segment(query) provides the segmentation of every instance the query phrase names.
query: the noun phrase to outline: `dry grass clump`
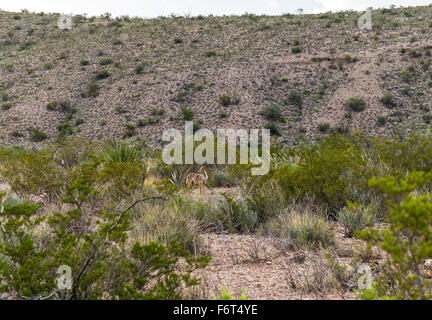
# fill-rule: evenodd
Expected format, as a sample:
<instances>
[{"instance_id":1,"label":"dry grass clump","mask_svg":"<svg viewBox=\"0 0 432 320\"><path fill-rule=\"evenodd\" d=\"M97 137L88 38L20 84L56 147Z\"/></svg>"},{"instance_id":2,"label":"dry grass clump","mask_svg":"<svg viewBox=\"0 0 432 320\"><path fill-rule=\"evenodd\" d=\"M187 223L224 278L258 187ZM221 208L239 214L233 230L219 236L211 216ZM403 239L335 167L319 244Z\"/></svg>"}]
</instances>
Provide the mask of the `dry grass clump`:
<instances>
[{"instance_id":1,"label":"dry grass clump","mask_svg":"<svg viewBox=\"0 0 432 320\"><path fill-rule=\"evenodd\" d=\"M269 220L264 227L270 235L277 237L283 240L283 243L286 248L294 250L315 250L321 248L327 248L335 243L335 232L334 228L326 219L322 213L315 213L307 210L302 212L288 208L278 216Z\"/></svg>"}]
</instances>

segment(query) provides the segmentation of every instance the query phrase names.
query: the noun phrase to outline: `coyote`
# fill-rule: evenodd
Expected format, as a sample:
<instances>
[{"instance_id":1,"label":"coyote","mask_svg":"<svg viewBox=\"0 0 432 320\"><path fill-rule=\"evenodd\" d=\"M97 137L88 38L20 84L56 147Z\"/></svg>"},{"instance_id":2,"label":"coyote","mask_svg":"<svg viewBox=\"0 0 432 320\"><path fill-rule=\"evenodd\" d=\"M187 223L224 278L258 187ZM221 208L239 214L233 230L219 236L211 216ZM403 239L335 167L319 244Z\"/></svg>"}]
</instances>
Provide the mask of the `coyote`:
<instances>
[{"instance_id":1,"label":"coyote","mask_svg":"<svg viewBox=\"0 0 432 320\"><path fill-rule=\"evenodd\" d=\"M202 196L204 188L207 182L208 178L207 172L204 170L202 166L201 166L197 173L190 173L186 178L186 182L188 189L192 185L199 185L200 192L200 196Z\"/></svg>"}]
</instances>

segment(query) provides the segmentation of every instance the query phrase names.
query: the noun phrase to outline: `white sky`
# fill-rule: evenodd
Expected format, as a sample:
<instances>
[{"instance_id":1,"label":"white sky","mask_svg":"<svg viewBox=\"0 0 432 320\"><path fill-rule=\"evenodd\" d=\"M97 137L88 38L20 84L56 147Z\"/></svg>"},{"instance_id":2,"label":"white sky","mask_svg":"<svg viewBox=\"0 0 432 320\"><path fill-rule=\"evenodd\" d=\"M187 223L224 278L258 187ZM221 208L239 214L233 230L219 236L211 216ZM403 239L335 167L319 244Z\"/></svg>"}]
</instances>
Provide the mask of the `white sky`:
<instances>
[{"instance_id":1,"label":"white sky","mask_svg":"<svg viewBox=\"0 0 432 320\"><path fill-rule=\"evenodd\" d=\"M8 11L19 11L24 8L34 12L51 12L81 14L86 13L90 15L99 15L109 12L114 16L127 15L131 16L150 17L164 16L174 13L179 15L190 14L195 16L200 14L205 15L242 14L246 12L258 14L268 14L275 15L285 13L295 13L298 8L304 9L304 13L314 13L345 10L351 9L356 10L364 10L368 7L380 8L388 7L392 4L399 6L429 5L432 0L303 0L299 1L281 0L115 0L70 0L66 1L62 0L0 0L0 9Z\"/></svg>"}]
</instances>

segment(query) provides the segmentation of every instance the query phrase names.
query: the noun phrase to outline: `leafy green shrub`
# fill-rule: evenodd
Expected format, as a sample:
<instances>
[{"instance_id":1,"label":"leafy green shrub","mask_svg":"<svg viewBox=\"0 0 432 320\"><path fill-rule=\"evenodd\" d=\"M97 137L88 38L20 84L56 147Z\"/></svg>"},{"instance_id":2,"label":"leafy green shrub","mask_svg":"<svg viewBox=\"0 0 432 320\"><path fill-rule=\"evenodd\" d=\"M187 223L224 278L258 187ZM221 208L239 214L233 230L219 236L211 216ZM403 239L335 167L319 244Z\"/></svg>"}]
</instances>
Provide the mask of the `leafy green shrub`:
<instances>
[{"instance_id":1,"label":"leafy green shrub","mask_svg":"<svg viewBox=\"0 0 432 320\"><path fill-rule=\"evenodd\" d=\"M294 47L293 47L291 51L292 51L293 54L298 54L302 52L302 49L300 47L296 46Z\"/></svg>"},{"instance_id":2,"label":"leafy green shrub","mask_svg":"<svg viewBox=\"0 0 432 320\"><path fill-rule=\"evenodd\" d=\"M359 144L349 137L338 135L326 137L323 140L312 146L304 147L299 148L296 152L299 160L295 168L291 168L287 166L282 166L275 171L274 177L279 182L287 197L300 198L307 196L312 196L312 200L318 203L328 205L331 216L345 206L347 200L352 201L356 201L360 195L367 194L368 188L368 179L372 177L376 171L370 164Z\"/></svg>"},{"instance_id":3,"label":"leafy green shrub","mask_svg":"<svg viewBox=\"0 0 432 320\"><path fill-rule=\"evenodd\" d=\"M394 96L391 94L387 93L386 95L385 93L381 99L381 102L386 106L389 108L392 108L396 106L396 102L394 100Z\"/></svg>"},{"instance_id":4,"label":"leafy green shrub","mask_svg":"<svg viewBox=\"0 0 432 320\"><path fill-rule=\"evenodd\" d=\"M219 100L220 102L223 106L227 106L231 104L232 100L231 102L232 98L230 96L226 95L221 95L223 96L219 96Z\"/></svg>"},{"instance_id":5,"label":"leafy green shrub","mask_svg":"<svg viewBox=\"0 0 432 320\"><path fill-rule=\"evenodd\" d=\"M29 129L31 134L30 136L30 140L33 142L40 142L45 140L49 137L46 134L39 129L34 127L33 127Z\"/></svg>"},{"instance_id":6,"label":"leafy green shrub","mask_svg":"<svg viewBox=\"0 0 432 320\"><path fill-rule=\"evenodd\" d=\"M374 290L369 292L374 298L409 299L430 299L432 295L432 284L426 277L425 273L420 270L424 260L432 258L432 231L431 227L432 221L432 204L429 193L417 196L413 191L420 189L432 182L432 173L414 172L409 173L399 180L392 176L374 178L370 181L370 185L380 190L386 195L389 210L386 217L387 226L383 229L370 228L357 233L359 237L373 245L377 245L388 254L386 260L380 267L381 271L377 279Z\"/></svg>"},{"instance_id":7,"label":"leafy green shrub","mask_svg":"<svg viewBox=\"0 0 432 320\"><path fill-rule=\"evenodd\" d=\"M190 108L186 107L182 107L181 110L183 120L189 121L193 120L194 116L194 113Z\"/></svg>"},{"instance_id":8,"label":"leafy green shrub","mask_svg":"<svg viewBox=\"0 0 432 320\"><path fill-rule=\"evenodd\" d=\"M270 132L272 135L281 136L281 133L279 128L275 123L271 122L270 122L266 124L265 123L264 128L271 130L270 131Z\"/></svg>"},{"instance_id":9,"label":"leafy green shrub","mask_svg":"<svg viewBox=\"0 0 432 320\"><path fill-rule=\"evenodd\" d=\"M283 118L281 111L279 106L275 104L268 106L263 110L259 114L265 116L268 120L275 121L281 121Z\"/></svg>"},{"instance_id":10,"label":"leafy green shrub","mask_svg":"<svg viewBox=\"0 0 432 320\"><path fill-rule=\"evenodd\" d=\"M228 115L224 110L220 110L218 114L219 118L222 118L223 119L228 117Z\"/></svg>"},{"instance_id":11,"label":"leafy green shrub","mask_svg":"<svg viewBox=\"0 0 432 320\"><path fill-rule=\"evenodd\" d=\"M143 70L144 72L145 66L146 65L141 64L135 67L135 73L138 74L142 74Z\"/></svg>"},{"instance_id":12,"label":"leafy green shrub","mask_svg":"<svg viewBox=\"0 0 432 320\"><path fill-rule=\"evenodd\" d=\"M70 171L60 169L47 149L22 155L16 154L16 158L27 157L19 162L32 170L28 175L32 175L30 182L35 183L35 179L47 179L53 183L60 182L62 186L59 190L65 210L57 212L45 212L43 216L35 213L40 207L29 203L14 203L5 205L0 222L0 229L5 240L0 243L0 292L26 299L162 299L180 299L184 289L198 285L200 280L192 276L192 272L207 265L209 258L204 256L195 257L182 248L178 240L174 239L165 245L153 242L141 243L129 237L131 229L130 220L130 211L139 204L156 198L152 197L133 200L131 205L119 211L119 205L107 200L102 207L95 209L93 202L104 198L99 196L102 168L106 163L99 157L93 156L73 167ZM62 264L71 267L73 280L71 290L57 289L58 269ZM69 177L61 177L62 173L68 173ZM183 260L179 269L179 259ZM18 171L12 169L15 176ZM15 177L22 179L28 177Z\"/></svg>"},{"instance_id":13,"label":"leafy green shrub","mask_svg":"<svg viewBox=\"0 0 432 320\"><path fill-rule=\"evenodd\" d=\"M432 170L432 141L427 135L414 135L412 134L407 137L401 138L394 137L392 140L384 137L376 137L373 141L374 158L379 159L381 171L385 174L389 174L399 178L406 174L409 171L428 171Z\"/></svg>"},{"instance_id":14,"label":"leafy green shrub","mask_svg":"<svg viewBox=\"0 0 432 320\"><path fill-rule=\"evenodd\" d=\"M360 112L364 110L366 106L366 103L360 98L351 98L347 101L347 105L352 111L359 112Z\"/></svg>"}]
</instances>

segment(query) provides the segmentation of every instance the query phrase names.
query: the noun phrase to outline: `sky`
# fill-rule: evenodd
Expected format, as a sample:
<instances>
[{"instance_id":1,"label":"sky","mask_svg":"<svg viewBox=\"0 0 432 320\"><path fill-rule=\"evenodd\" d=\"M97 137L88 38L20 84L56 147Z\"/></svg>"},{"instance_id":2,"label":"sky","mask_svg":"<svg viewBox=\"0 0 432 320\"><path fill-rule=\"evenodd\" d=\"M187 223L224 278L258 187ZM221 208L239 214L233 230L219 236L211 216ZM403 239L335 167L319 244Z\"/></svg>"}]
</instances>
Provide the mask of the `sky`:
<instances>
[{"instance_id":1,"label":"sky","mask_svg":"<svg viewBox=\"0 0 432 320\"><path fill-rule=\"evenodd\" d=\"M301 7L304 13L317 13L331 11L351 10L362 11L369 7L378 8L388 7L392 4L399 6L406 6L427 5L431 4L432 0L303 0L299 1L281 0L115 0L67 0L0 0L0 9L7 11L20 11L24 9L34 12L54 12L68 14L81 14L86 13L90 16L103 14L107 12L111 13L114 17L123 15L145 17L167 16L171 14L182 15L189 14L193 16L200 15L224 15L249 13L275 15L286 13L294 13Z\"/></svg>"}]
</instances>

